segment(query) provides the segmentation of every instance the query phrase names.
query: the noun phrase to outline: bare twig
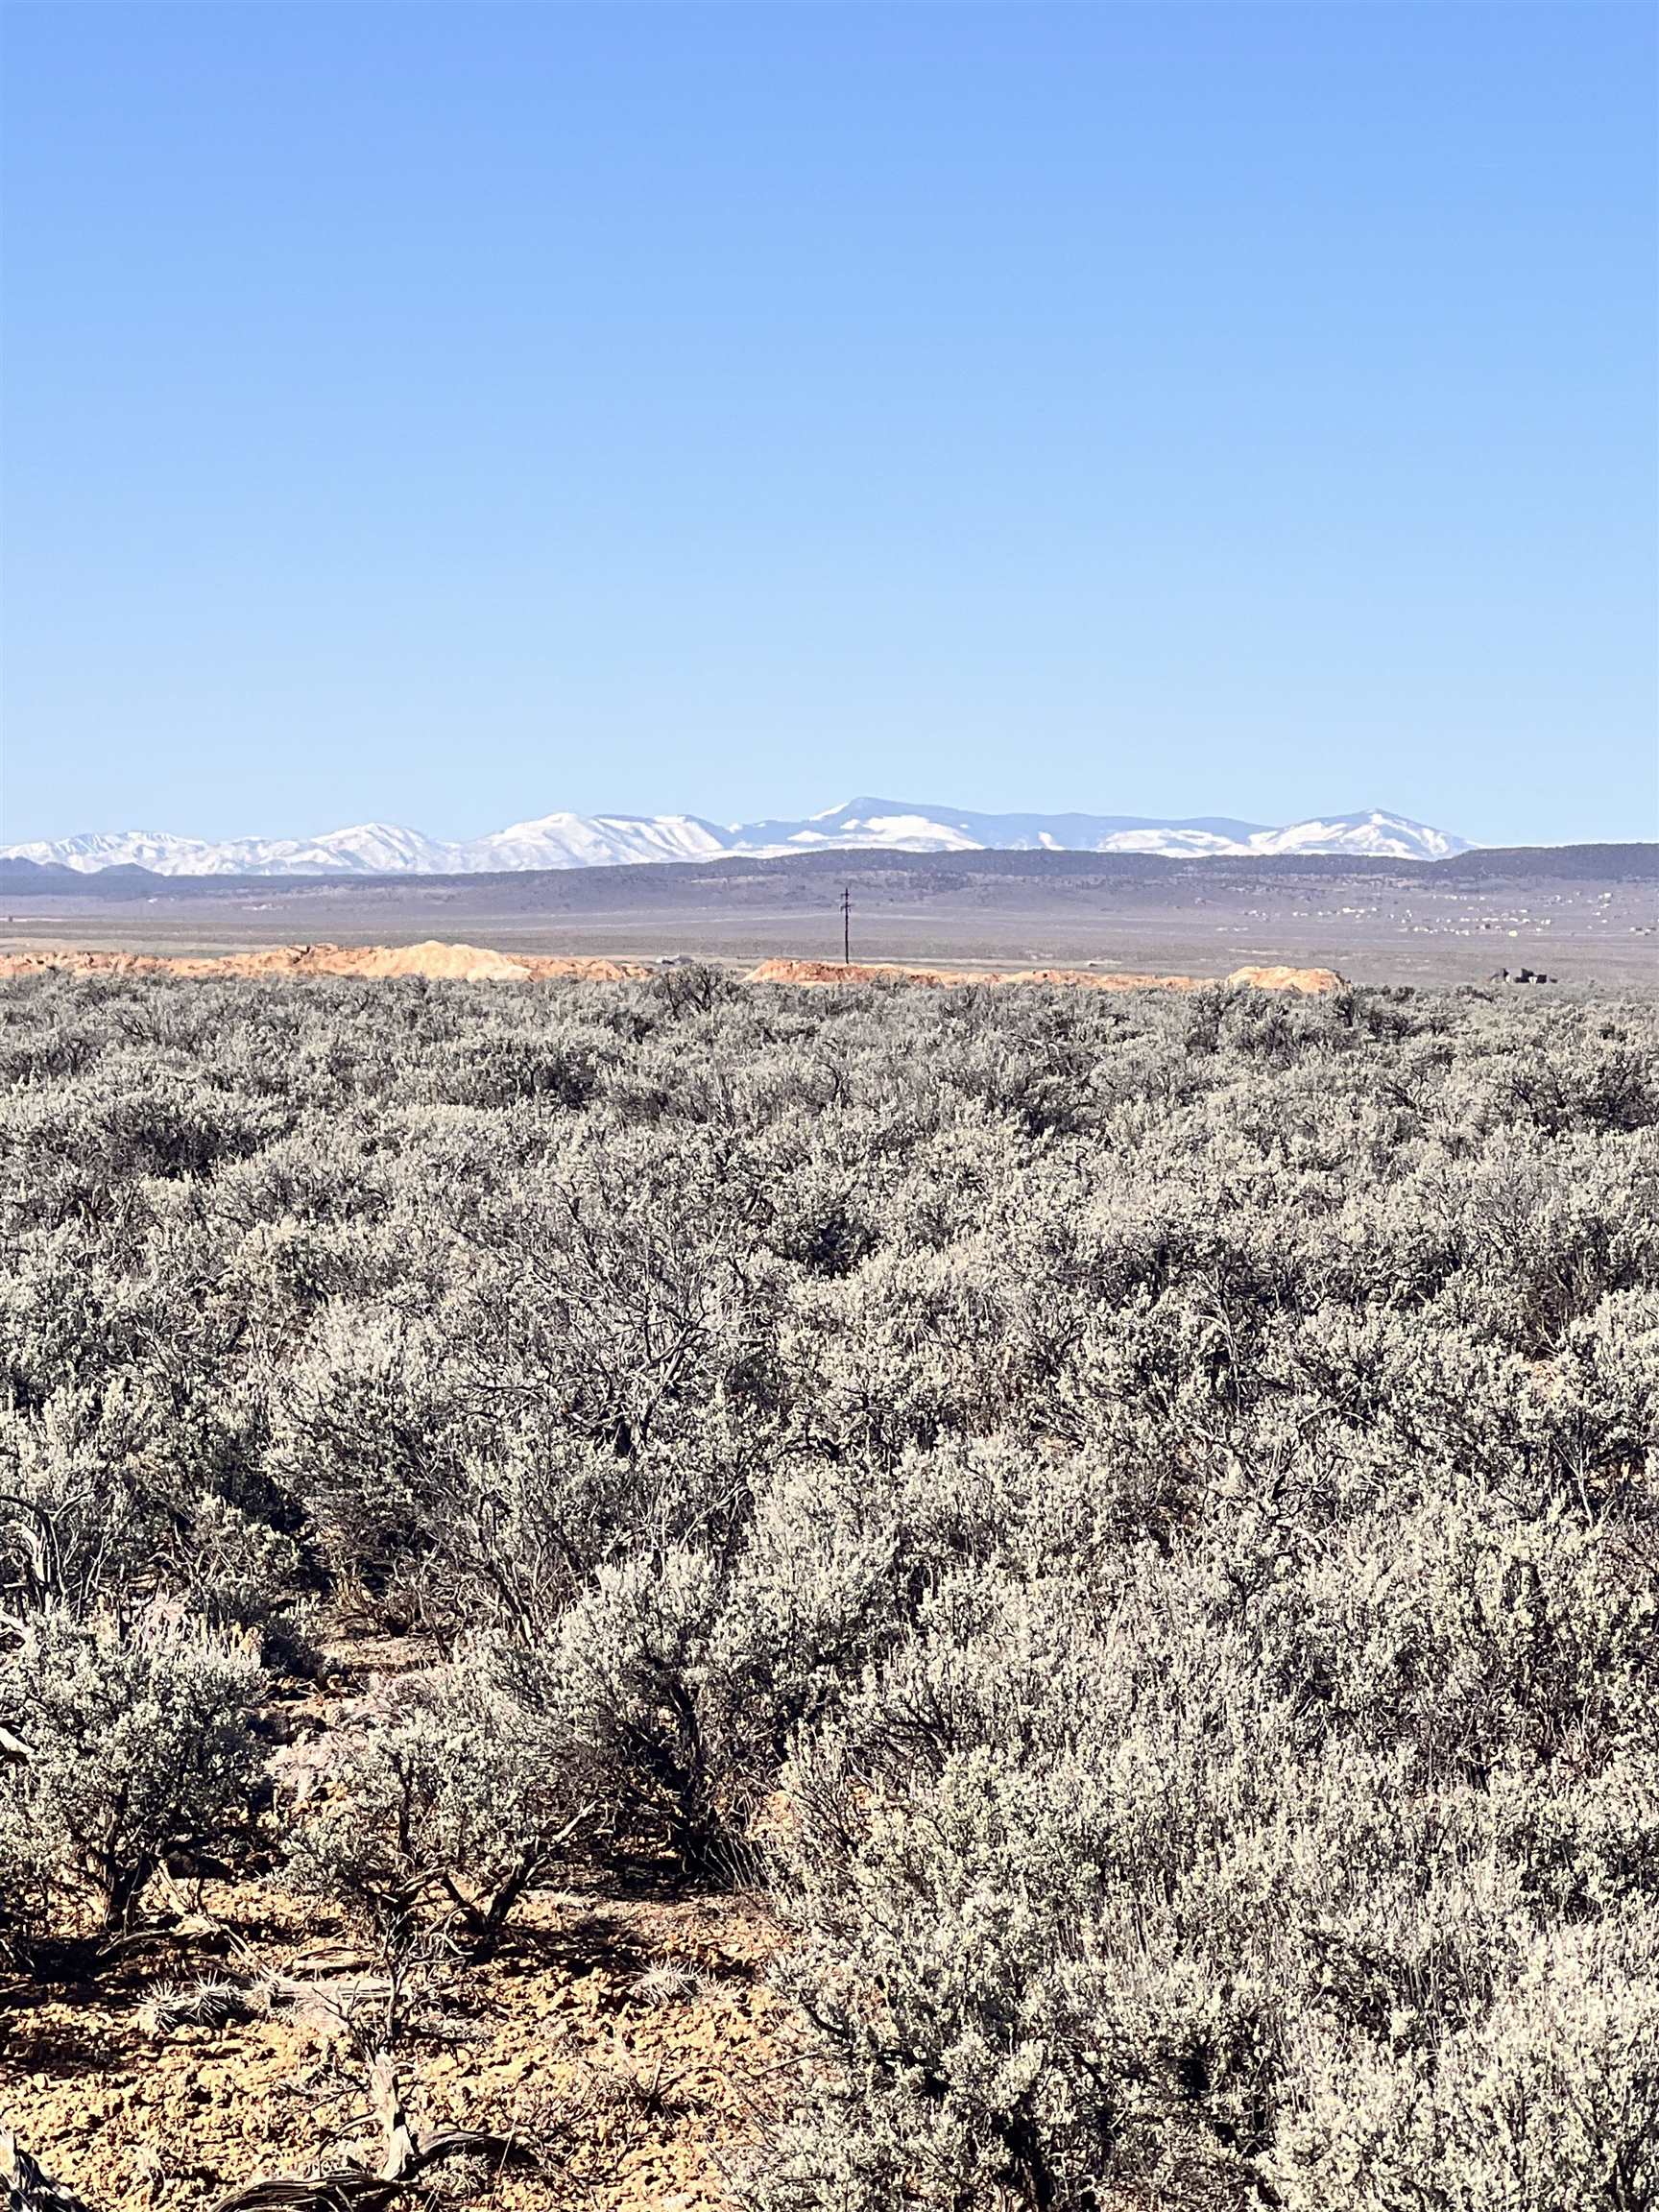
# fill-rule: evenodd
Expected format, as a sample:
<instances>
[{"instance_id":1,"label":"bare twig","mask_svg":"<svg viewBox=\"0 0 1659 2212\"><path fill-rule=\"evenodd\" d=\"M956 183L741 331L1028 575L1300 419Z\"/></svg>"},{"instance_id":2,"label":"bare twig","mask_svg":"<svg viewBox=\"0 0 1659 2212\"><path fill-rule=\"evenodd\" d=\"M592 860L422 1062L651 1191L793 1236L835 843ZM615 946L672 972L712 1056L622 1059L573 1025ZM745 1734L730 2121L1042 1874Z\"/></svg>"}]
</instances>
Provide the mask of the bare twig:
<instances>
[{"instance_id":1,"label":"bare twig","mask_svg":"<svg viewBox=\"0 0 1659 2212\"><path fill-rule=\"evenodd\" d=\"M0 2180L6 2188L6 2212L87 2212L84 2202L68 2188L55 2180L20 2144L12 2129L0 2129Z\"/></svg>"},{"instance_id":2,"label":"bare twig","mask_svg":"<svg viewBox=\"0 0 1659 2212\"><path fill-rule=\"evenodd\" d=\"M370 2103L385 2142L384 2155L377 2174L360 2166L345 2167L316 2177L284 2176L246 2182L219 2198L210 2212L342 2212L387 2203L415 2185L429 2168L449 2156L471 2155L489 2160L497 2168L510 2164L540 2166L538 2154L516 2135L465 2128L418 2132L408 2119L396 2063L389 2054L380 2050L368 2062Z\"/></svg>"}]
</instances>

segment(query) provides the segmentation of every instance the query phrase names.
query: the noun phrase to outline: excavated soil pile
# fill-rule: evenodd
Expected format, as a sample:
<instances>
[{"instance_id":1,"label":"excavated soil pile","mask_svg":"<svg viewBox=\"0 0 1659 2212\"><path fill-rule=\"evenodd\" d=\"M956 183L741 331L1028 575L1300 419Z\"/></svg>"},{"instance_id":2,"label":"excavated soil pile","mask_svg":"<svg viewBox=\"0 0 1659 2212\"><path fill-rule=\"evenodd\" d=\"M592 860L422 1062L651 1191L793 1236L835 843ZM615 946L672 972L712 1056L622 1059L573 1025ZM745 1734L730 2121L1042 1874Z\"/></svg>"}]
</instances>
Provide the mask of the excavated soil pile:
<instances>
[{"instance_id":1,"label":"excavated soil pile","mask_svg":"<svg viewBox=\"0 0 1659 2212\"><path fill-rule=\"evenodd\" d=\"M462 944L430 941L406 947L284 946L220 957L179 957L70 949L0 955L0 979L54 970L127 975L412 977L486 982L560 978L603 982L643 979L658 972L652 964L605 958L520 955ZM1028 971L948 971L893 964L870 965L776 958L763 961L747 978L750 982L802 986L854 985L957 987L972 985L1038 985L1105 991L1143 990L1195 991L1206 987L1206 979L1186 975L1152 975L1070 968L1049 968ZM1342 978L1332 970L1279 967L1239 968L1226 978L1228 985L1322 995L1342 988Z\"/></svg>"},{"instance_id":2,"label":"excavated soil pile","mask_svg":"<svg viewBox=\"0 0 1659 2212\"><path fill-rule=\"evenodd\" d=\"M764 961L749 975L750 982L817 986L857 984L864 985L955 987L974 985L1035 985L1110 991L1151 989L1187 992L1208 988L1208 979L1187 975L1158 975L1070 968L1049 968L1027 971L941 971L892 964L867 965L777 958ZM1328 994L1343 988L1343 978L1333 970L1276 967L1243 967L1226 976L1228 986L1293 991L1307 995Z\"/></svg>"},{"instance_id":3,"label":"excavated soil pile","mask_svg":"<svg viewBox=\"0 0 1659 2212\"><path fill-rule=\"evenodd\" d=\"M1321 968L1302 969L1280 965L1270 966L1243 967L1232 972L1226 979L1229 986L1288 991L1309 995L1326 995L1345 988L1345 979L1334 971Z\"/></svg>"},{"instance_id":4,"label":"excavated soil pile","mask_svg":"<svg viewBox=\"0 0 1659 2212\"><path fill-rule=\"evenodd\" d=\"M899 966L835 962L777 957L764 960L746 977L749 982L813 986L828 985L918 985L943 987L1000 981L1000 976L988 972L948 972Z\"/></svg>"},{"instance_id":5,"label":"excavated soil pile","mask_svg":"<svg viewBox=\"0 0 1659 2212\"><path fill-rule=\"evenodd\" d=\"M259 951L209 958L180 957L73 950L0 955L0 977L19 976L47 970L65 970L77 974L172 974L186 976L336 976L372 978L424 977L443 980L511 981L561 978L604 982L641 979L655 972L648 964L604 958L517 955L464 944L428 941L411 946L349 948L330 944L276 947Z\"/></svg>"}]
</instances>

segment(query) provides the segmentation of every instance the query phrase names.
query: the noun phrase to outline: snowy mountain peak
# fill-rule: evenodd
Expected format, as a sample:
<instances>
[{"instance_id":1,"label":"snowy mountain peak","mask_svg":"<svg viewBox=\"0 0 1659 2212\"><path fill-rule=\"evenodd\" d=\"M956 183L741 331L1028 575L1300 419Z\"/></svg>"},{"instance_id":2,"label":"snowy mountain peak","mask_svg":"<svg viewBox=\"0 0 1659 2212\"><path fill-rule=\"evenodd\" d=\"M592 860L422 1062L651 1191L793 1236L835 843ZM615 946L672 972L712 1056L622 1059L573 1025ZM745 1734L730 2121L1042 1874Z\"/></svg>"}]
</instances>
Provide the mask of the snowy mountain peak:
<instances>
[{"instance_id":1,"label":"snowy mountain peak","mask_svg":"<svg viewBox=\"0 0 1659 2212\"><path fill-rule=\"evenodd\" d=\"M1274 853L1345 852L1361 856L1399 858L1443 858L1467 849L1467 841L1400 815L1376 809L1300 823L1280 830L1260 832L1251 842L1253 850Z\"/></svg>"},{"instance_id":2,"label":"snowy mountain peak","mask_svg":"<svg viewBox=\"0 0 1659 2212\"><path fill-rule=\"evenodd\" d=\"M1468 849L1466 839L1382 809L1306 819L1278 829L1228 817L1167 819L1068 813L992 814L861 794L815 815L720 826L688 814L639 816L555 811L465 842L444 842L395 823L370 822L307 839L239 838L213 842L153 831L93 833L0 847L0 855L91 872L127 864L169 876L374 876L469 874L788 854L818 850L882 850L924 853L1020 850L1075 851L1178 857L1329 854L1407 860L1439 859Z\"/></svg>"}]
</instances>

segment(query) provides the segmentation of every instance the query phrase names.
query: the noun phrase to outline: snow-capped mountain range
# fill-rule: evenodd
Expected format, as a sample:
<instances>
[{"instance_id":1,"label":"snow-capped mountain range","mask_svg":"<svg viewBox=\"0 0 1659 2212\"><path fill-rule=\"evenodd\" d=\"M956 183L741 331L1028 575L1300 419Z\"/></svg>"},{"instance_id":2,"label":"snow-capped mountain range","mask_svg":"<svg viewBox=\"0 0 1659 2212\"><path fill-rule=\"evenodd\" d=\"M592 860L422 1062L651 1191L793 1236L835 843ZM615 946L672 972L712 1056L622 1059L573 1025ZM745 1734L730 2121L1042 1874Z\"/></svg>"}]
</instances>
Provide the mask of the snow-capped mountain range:
<instances>
[{"instance_id":1,"label":"snow-capped mountain range","mask_svg":"<svg viewBox=\"0 0 1659 2212\"><path fill-rule=\"evenodd\" d=\"M0 856L92 873L114 866L136 866L162 876L379 876L473 874L742 856L769 857L820 850L879 849L922 853L989 850L1047 850L1170 856L1326 854L1414 860L1439 859L1469 849L1467 840L1398 815L1377 810L1311 819L1275 828L1226 818L1169 820L1081 814L994 814L863 797L802 820L769 820L723 826L685 814L644 817L557 812L465 842L441 842L414 830L377 822L305 839L243 838L209 841L158 832L96 833L0 846Z\"/></svg>"}]
</instances>

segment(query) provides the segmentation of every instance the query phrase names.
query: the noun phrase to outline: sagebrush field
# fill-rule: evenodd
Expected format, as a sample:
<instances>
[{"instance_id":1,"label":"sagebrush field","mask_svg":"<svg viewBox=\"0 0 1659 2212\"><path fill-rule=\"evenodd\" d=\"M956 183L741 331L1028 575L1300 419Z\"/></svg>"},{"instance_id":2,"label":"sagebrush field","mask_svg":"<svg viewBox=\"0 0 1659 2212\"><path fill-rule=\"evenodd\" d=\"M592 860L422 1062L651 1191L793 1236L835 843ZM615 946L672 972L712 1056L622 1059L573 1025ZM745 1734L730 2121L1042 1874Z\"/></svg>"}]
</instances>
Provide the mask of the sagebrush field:
<instances>
[{"instance_id":1,"label":"sagebrush field","mask_svg":"<svg viewBox=\"0 0 1659 2212\"><path fill-rule=\"evenodd\" d=\"M29 979L4 990L0 1752L1 2101L39 2165L96 2202L201 2206L262 2175L335 2176L310 2201L385 2203L429 2188L543 2204L758 2207L760 2212L1641 2212L1659 2203L1659 1006L1540 993L787 992L690 968L618 986ZM675 1928L743 1927L743 1970L677 1959ZM662 2072L676 2016L715 2019L707 2076ZM577 1959L576 1931L627 1925L630 1968ZM608 2075L570 2025L578 1980L603 2019Z\"/></svg>"}]
</instances>

